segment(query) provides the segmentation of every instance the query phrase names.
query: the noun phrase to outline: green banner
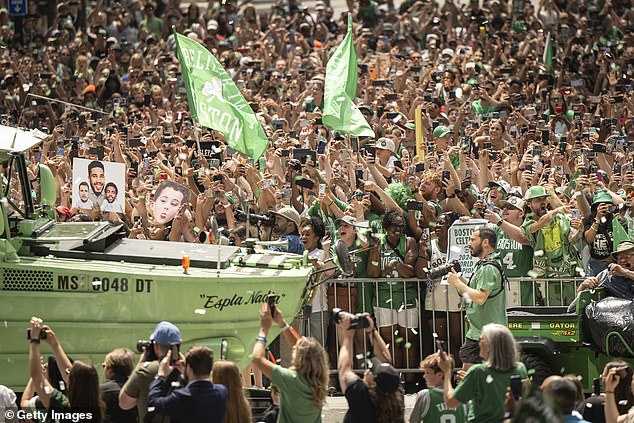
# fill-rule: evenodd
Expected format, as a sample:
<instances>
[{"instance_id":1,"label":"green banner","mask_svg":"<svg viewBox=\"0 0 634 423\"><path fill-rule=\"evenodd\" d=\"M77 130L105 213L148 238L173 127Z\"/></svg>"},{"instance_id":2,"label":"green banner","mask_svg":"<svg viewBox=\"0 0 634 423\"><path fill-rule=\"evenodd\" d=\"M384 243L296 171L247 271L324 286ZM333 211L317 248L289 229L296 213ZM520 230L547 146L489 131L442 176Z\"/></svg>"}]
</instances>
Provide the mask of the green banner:
<instances>
[{"instance_id":1,"label":"green banner","mask_svg":"<svg viewBox=\"0 0 634 423\"><path fill-rule=\"evenodd\" d=\"M191 115L201 125L221 132L225 137L230 147L256 160L263 154L268 144L268 139L254 112L246 101L229 75L212 53L199 43L174 31L174 35L177 43L177 55L182 68L184 82L188 95L188 101Z\"/></svg>"},{"instance_id":2,"label":"green banner","mask_svg":"<svg viewBox=\"0 0 634 423\"><path fill-rule=\"evenodd\" d=\"M322 120L324 124L333 130L350 135L375 137L374 132L354 102L356 95L358 75L357 60L352 37L352 17L349 13L348 20L348 31L343 41L337 48L328 62L326 70L324 97L324 110Z\"/></svg>"}]
</instances>

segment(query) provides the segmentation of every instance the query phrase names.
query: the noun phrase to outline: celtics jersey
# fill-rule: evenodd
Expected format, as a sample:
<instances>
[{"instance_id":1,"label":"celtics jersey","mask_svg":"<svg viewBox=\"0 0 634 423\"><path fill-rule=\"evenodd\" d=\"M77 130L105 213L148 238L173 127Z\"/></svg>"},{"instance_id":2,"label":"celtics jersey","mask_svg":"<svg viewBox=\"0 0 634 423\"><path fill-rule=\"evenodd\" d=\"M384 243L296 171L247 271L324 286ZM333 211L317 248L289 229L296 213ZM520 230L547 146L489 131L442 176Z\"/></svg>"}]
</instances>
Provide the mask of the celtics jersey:
<instances>
[{"instance_id":1,"label":"celtics jersey","mask_svg":"<svg viewBox=\"0 0 634 423\"><path fill-rule=\"evenodd\" d=\"M505 275L510 278L513 277L526 277L528 273L533 267L533 258L534 254L532 246L526 245L522 245L518 242L512 239L500 228L496 225L486 225L495 231L497 236L496 251L500 257L500 261L504 270Z\"/></svg>"},{"instance_id":2,"label":"celtics jersey","mask_svg":"<svg viewBox=\"0 0 634 423\"><path fill-rule=\"evenodd\" d=\"M378 307L395 309L400 310L415 307L418 295L415 283L393 282L381 282L377 284L378 303ZM393 259L401 263L406 255L407 247L407 237L403 233L396 248L393 248L388 245L387 240L381 245L380 265L383 270ZM391 274L382 274L381 277L388 278L399 278L398 272L394 269Z\"/></svg>"},{"instance_id":3,"label":"celtics jersey","mask_svg":"<svg viewBox=\"0 0 634 423\"><path fill-rule=\"evenodd\" d=\"M448 409L444 401L443 390L440 388L424 389L418 394L417 401L421 401L422 408L420 415L421 419L415 423L460 423L466 421L467 413L466 404L461 404L458 408Z\"/></svg>"}]
</instances>

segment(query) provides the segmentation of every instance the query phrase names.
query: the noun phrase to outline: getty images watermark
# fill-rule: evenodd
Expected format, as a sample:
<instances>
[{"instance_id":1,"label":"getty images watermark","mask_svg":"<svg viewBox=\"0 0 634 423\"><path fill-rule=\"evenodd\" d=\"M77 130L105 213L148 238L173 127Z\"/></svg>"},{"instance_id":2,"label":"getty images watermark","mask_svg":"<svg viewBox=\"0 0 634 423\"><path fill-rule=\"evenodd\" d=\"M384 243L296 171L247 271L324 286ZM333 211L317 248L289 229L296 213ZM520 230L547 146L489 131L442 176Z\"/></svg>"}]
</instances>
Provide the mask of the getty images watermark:
<instances>
[{"instance_id":1,"label":"getty images watermark","mask_svg":"<svg viewBox=\"0 0 634 423\"><path fill-rule=\"evenodd\" d=\"M71 412L63 412L52 410L45 411L41 410L28 411L7 409L4 413L5 418L7 421L11 421L15 419L25 420L26 419L34 421L54 421L58 420L71 421L77 423L83 421L87 421L92 419L92 413L88 412L87 413Z\"/></svg>"}]
</instances>

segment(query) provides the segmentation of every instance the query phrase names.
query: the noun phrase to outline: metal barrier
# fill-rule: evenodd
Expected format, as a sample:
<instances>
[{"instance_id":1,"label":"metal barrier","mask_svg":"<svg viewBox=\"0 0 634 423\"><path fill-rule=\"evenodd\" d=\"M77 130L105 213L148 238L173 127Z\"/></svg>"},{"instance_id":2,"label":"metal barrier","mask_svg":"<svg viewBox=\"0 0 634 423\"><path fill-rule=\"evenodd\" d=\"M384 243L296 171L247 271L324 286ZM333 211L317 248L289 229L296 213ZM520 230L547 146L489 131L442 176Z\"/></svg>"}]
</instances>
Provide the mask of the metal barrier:
<instances>
[{"instance_id":1,"label":"metal barrier","mask_svg":"<svg viewBox=\"0 0 634 423\"><path fill-rule=\"evenodd\" d=\"M445 350L457 359L459 346L463 343L465 331L464 302L453 287L435 281L395 278L340 278L321 282L327 285L328 310L339 308L354 313L366 311L375 316L377 325L389 348L394 360L395 367L402 373L422 373L419 364L425 356L436 351L434 339L443 340ZM576 289L584 278L512 278L506 288L507 308L536 307L560 307L569 305L576 297ZM329 313L319 315L320 322L318 326L309 320L316 311L307 307L299 317L304 320L303 333L317 338L326 345L333 366L336 367L339 347L338 335ZM372 348L360 329L355 336L356 371L362 372L364 360ZM317 328L319 333L312 333L311 328ZM453 304L452 299L458 299L459 304Z\"/></svg>"}]
</instances>

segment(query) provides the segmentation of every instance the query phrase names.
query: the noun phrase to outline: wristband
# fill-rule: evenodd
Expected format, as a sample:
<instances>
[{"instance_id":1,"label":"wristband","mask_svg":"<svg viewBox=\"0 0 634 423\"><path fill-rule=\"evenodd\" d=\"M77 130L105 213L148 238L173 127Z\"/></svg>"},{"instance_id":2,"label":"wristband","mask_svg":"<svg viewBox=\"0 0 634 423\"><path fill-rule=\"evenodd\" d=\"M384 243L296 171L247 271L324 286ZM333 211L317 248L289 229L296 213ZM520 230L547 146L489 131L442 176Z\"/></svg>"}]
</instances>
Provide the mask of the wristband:
<instances>
[{"instance_id":1,"label":"wristband","mask_svg":"<svg viewBox=\"0 0 634 423\"><path fill-rule=\"evenodd\" d=\"M200 228L196 226L194 228L193 226L193 230L195 233L199 233L200 232Z\"/></svg>"},{"instance_id":2,"label":"wristband","mask_svg":"<svg viewBox=\"0 0 634 423\"><path fill-rule=\"evenodd\" d=\"M496 226L501 227L502 225L505 221L504 219L500 219L496 224Z\"/></svg>"},{"instance_id":3,"label":"wristband","mask_svg":"<svg viewBox=\"0 0 634 423\"><path fill-rule=\"evenodd\" d=\"M138 200L145 199L145 196L141 196L141 195L136 198L140 199Z\"/></svg>"},{"instance_id":4,"label":"wristband","mask_svg":"<svg viewBox=\"0 0 634 423\"><path fill-rule=\"evenodd\" d=\"M267 340L265 336L262 336L260 335L256 337L256 343L260 343L264 346L266 346Z\"/></svg>"},{"instance_id":5,"label":"wristband","mask_svg":"<svg viewBox=\"0 0 634 423\"><path fill-rule=\"evenodd\" d=\"M40 339L36 338L31 338L30 340L29 338L29 342L32 344L34 343L36 344L40 344Z\"/></svg>"}]
</instances>

